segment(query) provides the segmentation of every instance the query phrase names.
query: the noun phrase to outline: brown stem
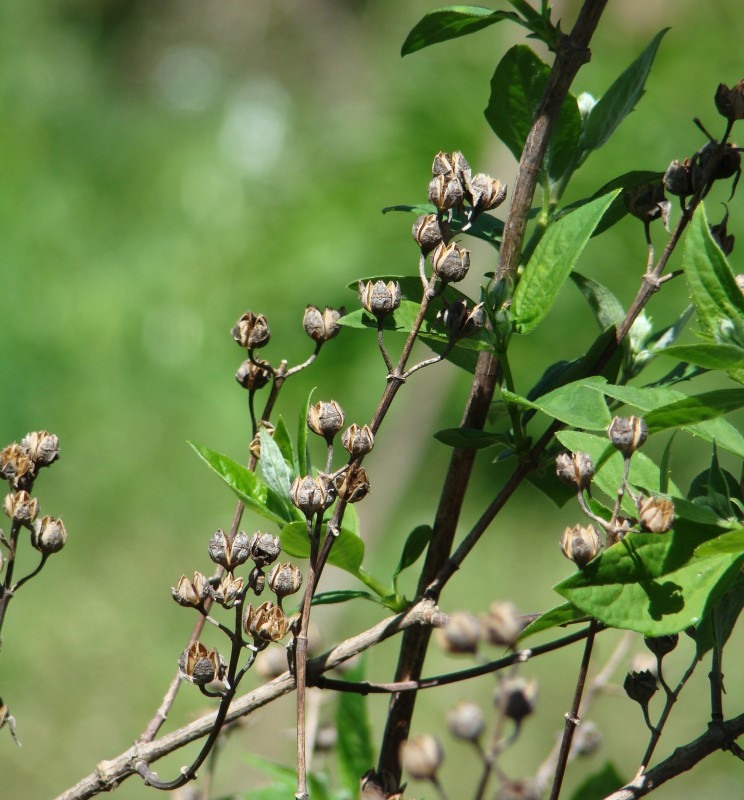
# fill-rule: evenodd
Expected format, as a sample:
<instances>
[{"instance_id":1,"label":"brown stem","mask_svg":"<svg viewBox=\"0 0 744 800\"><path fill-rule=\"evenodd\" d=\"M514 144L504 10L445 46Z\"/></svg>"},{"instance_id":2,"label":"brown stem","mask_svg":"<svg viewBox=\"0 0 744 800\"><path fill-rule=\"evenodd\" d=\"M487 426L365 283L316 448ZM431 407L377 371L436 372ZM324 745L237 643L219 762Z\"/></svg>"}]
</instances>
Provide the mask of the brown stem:
<instances>
[{"instance_id":1,"label":"brown stem","mask_svg":"<svg viewBox=\"0 0 744 800\"><path fill-rule=\"evenodd\" d=\"M520 260L522 242L541 164L562 103L579 68L590 59L589 44L608 0L585 0L570 35L564 37L557 47L557 56L523 151L511 204L504 230L497 274L500 279L515 276ZM451 458L433 528L434 532L419 581L419 593L423 593L447 563L475 456L475 451L455 449ZM378 772L391 777L394 782L400 783L401 771L399 756L400 745L407 739L415 702L415 693L392 696L378 764ZM494 394L498 361L492 353L480 353L462 425L482 430ZM415 680L420 677L429 639L429 632L421 630L404 635L396 671L396 680Z\"/></svg>"},{"instance_id":2,"label":"brown stem","mask_svg":"<svg viewBox=\"0 0 744 800\"><path fill-rule=\"evenodd\" d=\"M14 519L12 523L8 541L8 545L9 551L6 564L6 570L2 587L0 589L0 633L1 633L8 606L13 596L13 576L16 558L16 552L19 534L22 527L21 523Z\"/></svg>"},{"instance_id":3,"label":"brown stem","mask_svg":"<svg viewBox=\"0 0 744 800\"><path fill-rule=\"evenodd\" d=\"M558 757L555 774L550 796L550 800L558 800L567 764L573 738L576 728L580 722L579 714L585 682L588 672L597 626L596 620L592 620L586 642L575 690L571 709L566 715L566 721Z\"/></svg>"}]
</instances>

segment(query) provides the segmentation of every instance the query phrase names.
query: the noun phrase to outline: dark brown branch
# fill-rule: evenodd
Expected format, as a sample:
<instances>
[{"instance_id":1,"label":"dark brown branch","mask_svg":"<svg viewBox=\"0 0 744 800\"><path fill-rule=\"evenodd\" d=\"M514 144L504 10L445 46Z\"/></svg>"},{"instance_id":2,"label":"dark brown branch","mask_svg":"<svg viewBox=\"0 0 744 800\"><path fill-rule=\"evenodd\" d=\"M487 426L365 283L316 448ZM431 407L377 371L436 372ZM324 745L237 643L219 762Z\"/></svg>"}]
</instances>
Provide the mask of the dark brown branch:
<instances>
[{"instance_id":1,"label":"dark brown branch","mask_svg":"<svg viewBox=\"0 0 744 800\"><path fill-rule=\"evenodd\" d=\"M608 0L585 0L570 36L565 36L558 46L556 60L524 148L501 245L498 277L513 276L519 265L524 234L539 172L556 119L569 88L580 67L590 59L589 44ZM433 534L419 582L418 591L421 596L448 561L476 451L455 449L451 458L433 528ZM400 783L401 769L399 758L400 745L407 739L415 702L415 692L392 696L378 764L378 772ZM480 353L462 424L468 428L482 429L495 391L499 362L493 353ZM396 681L418 679L421 675L430 633L424 630L404 635L396 672Z\"/></svg>"},{"instance_id":2,"label":"dark brown branch","mask_svg":"<svg viewBox=\"0 0 744 800\"><path fill-rule=\"evenodd\" d=\"M734 741L744 733L744 713L731 720L718 725L710 725L706 733L689 743L676 749L669 757L647 772L643 773L617 791L607 796L604 800L637 800L653 791L664 783L693 768L706 757L719 750L727 750L734 747Z\"/></svg>"}]
</instances>

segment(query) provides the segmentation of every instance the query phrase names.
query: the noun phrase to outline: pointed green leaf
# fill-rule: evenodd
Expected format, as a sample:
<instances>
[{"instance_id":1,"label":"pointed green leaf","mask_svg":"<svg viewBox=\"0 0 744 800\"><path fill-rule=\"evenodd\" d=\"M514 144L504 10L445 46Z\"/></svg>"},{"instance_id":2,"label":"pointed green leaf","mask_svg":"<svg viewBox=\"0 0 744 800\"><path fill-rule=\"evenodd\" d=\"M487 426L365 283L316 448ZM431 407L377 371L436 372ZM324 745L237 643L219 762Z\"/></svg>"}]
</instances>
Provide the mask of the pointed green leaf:
<instances>
[{"instance_id":1,"label":"pointed green leaf","mask_svg":"<svg viewBox=\"0 0 744 800\"><path fill-rule=\"evenodd\" d=\"M492 77L489 101L484 113L491 128L510 150L515 158L519 160L537 108L545 90L551 69L527 46L519 45L510 49L501 60ZM551 177L559 177L576 154L578 128L577 124L580 120L576 98L569 94L562 105L555 127L556 142L548 146L547 161Z\"/></svg>"},{"instance_id":2,"label":"pointed green leaf","mask_svg":"<svg viewBox=\"0 0 744 800\"><path fill-rule=\"evenodd\" d=\"M701 343L692 345L676 345L659 350L658 354L664 356L670 356L679 360L709 369L717 369L725 371L744 369L744 348L734 344Z\"/></svg>"},{"instance_id":3,"label":"pointed green leaf","mask_svg":"<svg viewBox=\"0 0 744 800\"><path fill-rule=\"evenodd\" d=\"M364 544L362 540L346 528L342 528L330 551L328 562L341 569L357 576L364 556ZM297 558L308 558L310 554L310 542L307 531L307 525L303 522L291 522L284 527L280 534L280 540L283 551L288 555Z\"/></svg>"},{"instance_id":4,"label":"pointed green leaf","mask_svg":"<svg viewBox=\"0 0 744 800\"><path fill-rule=\"evenodd\" d=\"M483 431L479 429L465 428L452 428L441 430L434 434L434 438L448 446L466 449L482 449L499 445L504 446L506 443L506 435L499 433L491 433Z\"/></svg>"},{"instance_id":5,"label":"pointed green leaf","mask_svg":"<svg viewBox=\"0 0 744 800\"><path fill-rule=\"evenodd\" d=\"M212 470L221 477L247 507L266 518L282 524L287 521L287 509L283 498L278 495L257 476L246 468L228 457L192 442L188 443Z\"/></svg>"},{"instance_id":6,"label":"pointed green leaf","mask_svg":"<svg viewBox=\"0 0 744 800\"><path fill-rule=\"evenodd\" d=\"M683 258L683 267L697 313L700 326L704 332L718 341L744 346L744 297L737 285L734 276L725 256L711 236L703 204L695 211L686 236Z\"/></svg>"},{"instance_id":7,"label":"pointed green leaf","mask_svg":"<svg viewBox=\"0 0 744 800\"><path fill-rule=\"evenodd\" d=\"M548 227L529 261L515 291L512 304L512 318L516 332L524 334L534 329L547 315L560 290L573 269L592 233L619 190L617 190L575 210Z\"/></svg>"},{"instance_id":8,"label":"pointed green leaf","mask_svg":"<svg viewBox=\"0 0 744 800\"><path fill-rule=\"evenodd\" d=\"M500 11L474 6L449 6L426 14L409 33L401 49L401 55L405 56L429 46L471 34L504 20L520 21L518 15L512 12Z\"/></svg>"},{"instance_id":9,"label":"pointed green leaf","mask_svg":"<svg viewBox=\"0 0 744 800\"><path fill-rule=\"evenodd\" d=\"M613 325L618 326L626 316L622 305L613 293L606 287L600 283L575 271L571 273L571 278L587 301L599 325L600 329L604 330Z\"/></svg>"},{"instance_id":10,"label":"pointed green leaf","mask_svg":"<svg viewBox=\"0 0 744 800\"><path fill-rule=\"evenodd\" d=\"M274 430L273 439L279 449L290 472L290 484L292 479L299 474L299 468L297 456L294 449L289 432L282 416L280 415Z\"/></svg>"},{"instance_id":11,"label":"pointed green leaf","mask_svg":"<svg viewBox=\"0 0 744 800\"><path fill-rule=\"evenodd\" d=\"M433 531L430 525L424 524L416 527L407 537L399 562L393 574L393 581L403 571L414 564L423 553L430 542Z\"/></svg>"},{"instance_id":12,"label":"pointed green leaf","mask_svg":"<svg viewBox=\"0 0 744 800\"><path fill-rule=\"evenodd\" d=\"M479 214L462 235L473 237L489 243L497 248L500 246L503 233L504 223L499 219L489 214ZM401 205L389 206L382 209L383 214L393 211L413 212L417 215L437 213L433 204L417 204L415 205ZM466 219L462 213L455 212L451 224L454 235L459 233ZM530 213L531 218L539 212L534 208Z\"/></svg>"},{"instance_id":13,"label":"pointed green leaf","mask_svg":"<svg viewBox=\"0 0 744 800\"><path fill-rule=\"evenodd\" d=\"M372 594L364 590L332 590L325 592L321 592L314 595L312 601L312 605L339 604L350 600L362 598L379 604L380 600L378 596Z\"/></svg>"},{"instance_id":14,"label":"pointed green leaf","mask_svg":"<svg viewBox=\"0 0 744 800\"><path fill-rule=\"evenodd\" d=\"M707 611L704 618L696 630L695 639L698 658L702 658L704 654L717 645L722 648L728 640L744 607L744 576L739 574L731 587L717 603Z\"/></svg>"},{"instance_id":15,"label":"pointed green leaf","mask_svg":"<svg viewBox=\"0 0 744 800\"><path fill-rule=\"evenodd\" d=\"M525 627L518 639L520 642L532 635L557 627L588 618L586 614L571 603L564 603L544 613Z\"/></svg>"},{"instance_id":16,"label":"pointed green leaf","mask_svg":"<svg viewBox=\"0 0 744 800\"><path fill-rule=\"evenodd\" d=\"M594 106L584 124L581 140L582 149L587 152L597 149L604 145L627 115L632 111L644 92L644 86L662 38L669 29L665 28L654 37L646 48L610 87Z\"/></svg>"},{"instance_id":17,"label":"pointed green leaf","mask_svg":"<svg viewBox=\"0 0 744 800\"><path fill-rule=\"evenodd\" d=\"M723 389L685 398L655 409L645 415L645 419L651 433L671 428L692 425L714 419L744 406L744 389Z\"/></svg>"},{"instance_id":18,"label":"pointed green leaf","mask_svg":"<svg viewBox=\"0 0 744 800\"><path fill-rule=\"evenodd\" d=\"M717 552L713 554L696 553L694 549L710 538L710 529L679 520L676 529L665 534L647 534L631 533L576 573L556 586L556 591L582 610L609 626L638 631L650 637L676 633L701 621L708 605L715 602L728 589L744 561L744 552Z\"/></svg>"},{"instance_id":19,"label":"pointed green leaf","mask_svg":"<svg viewBox=\"0 0 744 800\"><path fill-rule=\"evenodd\" d=\"M502 392L503 398L508 402L538 410L570 426L590 430L602 430L607 428L612 418L605 401L599 392L587 391L585 384L594 380L603 381L602 377L572 383L545 394L533 401L507 391Z\"/></svg>"},{"instance_id":20,"label":"pointed green leaf","mask_svg":"<svg viewBox=\"0 0 744 800\"><path fill-rule=\"evenodd\" d=\"M307 445L307 437L308 433L307 420L307 414L315 388L310 391L299 413L297 441L298 474L303 477L311 474L311 467Z\"/></svg>"},{"instance_id":21,"label":"pointed green leaf","mask_svg":"<svg viewBox=\"0 0 744 800\"><path fill-rule=\"evenodd\" d=\"M267 430L263 428L259 432L259 438L261 450L261 456L259 460L259 467L263 478L268 487L281 499L285 510L285 522L297 519L298 511L292 504L289 498L290 486L290 471L279 447Z\"/></svg>"},{"instance_id":22,"label":"pointed green leaf","mask_svg":"<svg viewBox=\"0 0 744 800\"><path fill-rule=\"evenodd\" d=\"M338 733L338 759L342 781L352 797L358 797L361 777L375 765L370 726L367 710L367 697L361 694L346 692L339 692L336 711L336 726ZM346 679L355 682L364 681L364 663L360 662L346 673Z\"/></svg>"}]
</instances>

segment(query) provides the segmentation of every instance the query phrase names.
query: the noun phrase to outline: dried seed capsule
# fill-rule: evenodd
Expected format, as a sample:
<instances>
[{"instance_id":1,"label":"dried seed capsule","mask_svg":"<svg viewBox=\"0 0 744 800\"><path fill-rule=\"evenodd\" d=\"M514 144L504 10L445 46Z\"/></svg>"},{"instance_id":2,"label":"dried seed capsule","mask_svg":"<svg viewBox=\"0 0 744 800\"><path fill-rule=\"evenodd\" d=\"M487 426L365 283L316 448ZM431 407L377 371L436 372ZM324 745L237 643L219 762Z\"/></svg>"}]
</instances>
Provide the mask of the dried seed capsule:
<instances>
[{"instance_id":1,"label":"dried seed capsule","mask_svg":"<svg viewBox=\"0 0 744 800\"><path fill-rule=\"evenodd\" d=\"M562 537L561 546L563 553L568 559L573 561L580 568L584 567L601 551L601 538L593 525L584 526L577 524L571 528L567 527Z\"/></svg>"},{"instance_id":2,"label":"dried seed capsule","mask_svg":"<svg viewBox=\"0 0 744 800\"><path fill-rule=\"evenodd\" d=\"M537 681L528 681L520 677L504 678L494 693L494 700L498 707L502 709L505 716L518 723L534 711L537 695Z\"/></svg>"},{"instance_id":3,"label":"dried seed capsule","mask_svg":"<svg viewBox=\"0 0 744 800\"><path fill-rule=\"evenodd\" d=\"M256 532L251 538L249 546L250 553L250 557L259 568L267 566L274 562L278 557L281 552L281 547L279 538L263 532Z\"/></svg>"},{"instance_id":4,"label":"dried seed capsule","mask_svg":"<svg viewBox=\"0 0 744 800\"><path fill-rule=\"evenodd\" d=\"M744 119L744 79L730 88L723 83L719 84L714 97L716 107L720 114L728 120L732 122L737 120Z\"/></svg>"},{"instance_id":5,"label":"dried seed capsule","mask_svg":"<svg viewBox=\"0 0 744 800\"><path fill-rule=\"evenodd\" d=\"M627 675L623 685L625 691L629 698L640 704L642 707L646 707L657 690L657 678L648 670L644 670L640 672L631 672Z\"/></svg>"},{"instance_id":6,"label":"dried seed capsule","mask_svg":"<svg viewBox=\"0 0 744 800\"><path fill-rule=\"evenodd\" d=\"M602 742L602 734L594 722L590 720L582 720L582 721L575 734L571 752L579 756L590 756L597 752Z\"/></svg>"},{"instance_id":7,"label":"dried seed capsule","mask_svg":"<svg viewBox=\"0 0 744 800\"><path fill-rule=\"evenodd\" d=\"M641 495L638 499L637 504L639 515L639 521L644 531L655 533L663 533L668 531L674 526L675 516L674 506L672 500L664 497L648 497Z\"/></svg>"},{"instance_id":8,"label":"dried seed capsule","mask_svg":"<svg viewBox=\"0 0 744 800\"><path fill-rule=\"evenodd\" d=\"M205 685L216 679L221 680L226 670L226 663L215 648L209 650L199 642L195 642L180 655L179 662L179 671L181 678L197 685Z\"/></svg>"},{"instance_id":9,"label":"dried seed capsule","mask_svg":"<svg viewBox=\"0 0 744 800\"><path fill-rule=\"evenodd\" d=\"M199 607L210 594L210 587L208 579L201 572L195 572L192 582L183 574L175 587L171 587L171 592L174 599L180 605L187 607Z\"/></svg>"},{"instance_id":10,"label":"dried seed capsule","mask_svg":"<svg viewBox=\"0 0 744 800\"><path fill-rule=\"evenodd\" d=\"M452 242L448 244L440 243L433 252L431 256L432 267L436 275L444 282L459 282L465 277L469 269L470 263L469 251L462 248L456 243Z\"/></svg>"},{"instance_id":11,"label":"dried seed capsule","mask_svg":"<svg viewBox=\"0 0 744 800\"><path fill-rule=\"evenodd\" d=\"M450 154L441 151L435 155L432 166L432 176L436 177L439 175L449 176L451 177L455 175L455 171Z\"/></svg>"},{"instance_id":12,"label":"dried seed capsule","mask_svg":"<svg viewBox=\"0 0 744 800\"><path fill-rule=\"evenodd\" d=\"M63 548L66 542L67 534L65 526L61 519L57 519L52 516L46 515L39 520L35 520L31 536L31 542L32 546L43 554L48 555L57 552Z\"/></svg>"},{"instance_id":13,"label":"dried seed capsule","mask_svg":"<svg viewBox=\"0 0 744 800\"><path fill-rule=\"evenodd\" d=\"M466 741L477 742L485 727L485 718L480 706L472 702L466 701L461 701L453 708L448 711L446 717L448 730L454 737Z\"/></svg>"},{"instance_id":14,"label":"dried seed capsule","mask_svg":"<svg viewBox=\"0 0 744 800\"><path fill-rule=\"evenodd\" d=\"M399 307L401 300L401 291L399 282L391 281L386 283L379 279L376 283L359 281L359 297L364 309L380 319L389 314Z\"/></svg>"},{"instance_id":15,"label":"dried seed capsule","mask_svg":"<svg viewBox=\"0 0 744 800\"><path fill-rule=\"evenodd\" d=\"M419 735L402 744L401 761L404 769L414 780L430 780L434 778L444 759L444 752L441 744L435 736L429 735Z\"/></svg>"},{"instance_id":16,"label":"dried seed capsule","mask_svg":"<svg viewBox=\"0 0 744 800\"><path fill-rule=\"evenodd\" d=\"M679 634L671 634L654 637L644 636L644 643L649 650L659 659L661 659L676 648L679 640Z\"/></svg>"},{"instance_id":17,"label":"dried seed capsule","mask_svg":"<svg viewBox=\"0 0 744 800\"><path fill-rule=\"evenodd\" d=\"M356 423L352 423L342 434L342 446L354 457L368 454L374 448L374 435L367 424L360 428Z\"/></svg>"},{"instance_id":18,"label":"dried seed capsule","mask_svg":"<svg viewBox=\"0 0 744 800\"><path fill-rule=\"evenodd\" d=\"M38 499L31 497L27 491L21 489L21 491L9 493L5 498L4 505L4 510L7 516L18 523L27 524L33 522L38 513L39 507Z\"/></svg>"},{"instance_id":19,"label":"dried seed capsule","mask_svg":"<svg viewBox=\"0 0 744 800\"><path fill-rule=\"evenodd\" d=\"M13 443L0 451L0 476L8 481L13 488L29 488L35 476L35 464L26 450L17 443Z\"/></svg>"},{"instance_id":20,"label":"dried seed capsule","mask_svg":"<svg viewBox=\"0 0 744 800\"><path fill-rule=\"evenodd\" d=\"M559 478L565 483L571 486L577 491L581 491L589 487L593 478L595 469L592 459L588 454L581 452L575 453L563 453L558 455L556 459L556 471Z\"/></svg>"},{"instance_id":21,"label":"dried seed capsule","mask_svg":"<svg viewBox=\"0 0 744 800\"><path fill-rule=\"evenodd\" d=\"M57 436L46 431L29 432L21 441L21 447L33 461L37 468L50 465L59 458L59 444Z\"/></svg>"},{"instance_id":22,"label":"dried seed capsule","mask_svg":"<svg viewBox=\"0 0 744 800\"><path fill-rule=\"evenodd\" d=\"M302 575L299 569L288 561L285 565L275 564L267 578L267 582L270 589L280 600L285 597L295 593L299 590L302 584Z\"/></svg>"},{"instance_id":23,"label":"dried seed capsule","mask_svg":"<svg viewBox=\"0 0 744 800\"><path fill-rule=\"evenodd\" d=\"M314 480L311 476L296 477L290 489L290 501L303 512L308 519L329 507L335 501L336 495L335 487L327 476L319 475Z\"/></svg>"},{"instance_id":24,"label":"dried seed capsule","mask_svg":"<svg viewBox=\"0 0 744 800\"><path fill-rule=\"evenodd\" d=\"M208 547L208 551L211 559L222 566L230 572L244 563L249 557L249 539L245 532L239 531L232 540L219 528L211 537Z\"/></svg>"},{"instance_id":25,"label":"dried seed capsule","mask_svg":"<svg viewBox=\"0 0 744 800\"><path fill-rule=\"evenodd\" d=\"M510 646L514 644L522 630L522 625L516 608L511 602L494 602L490 607L488 612L482 619L482 626L484 637L489 644L496 646Z\"/></svg>"},{"instance_id":26,"label":"dried seed capsule","mask_svg":"<svg viewBox=\"0 0 744 800\"><path fill-rule=\"evenodd\" d=\"M671 210L671 204L665 197L663 183L646 184L627 190L623 193L623 201L631 214L644 222L649 223L657 219L662 219L666 228Z\"/></svg>"},{"instance_id":27,"label":"dried seed capsule","mask_svg":"<svg viewBox=\"0 0 744 800\"><path fill-rule=\"evenodd\" d=\"M261 389L269 383L272 377L272 372L267 361L259 363L265 366L261 366L248 359L241 364L236 373L236 381L244 388L250 391L255 391Z\"/></svg>"},{"instance_id":28,"label":"dried seed capsule","mask_svg":"<svg viewBox=\"0 0 744 800\"><path fill-rule=\"evenodd\" d=\"M709 227L711 235L722 251L726 256L730 255L733 250L735 242L735 236L727 234L728 210L721 223Z\"/></svg>"},{"instance_id":29,"label":"dried seed capsule","mask_svg":"<svg viewBox=\"0 0 744 800\"><path fill-rule=\"evenodd\" d=\"M491 210L502 204L506 197L507 193L507 187L498 180L490 176L483 173L477 173L468 183L466 190L471 204L474 210L478 212L483 212Z\"/></svg>"},{"instance_id":30,"label":"dried seed capsule","mask_svg":"<svg viewBox=\"0 0 744 800\"><path fill-rule=\"evenodd\" d=\"M443 174L439 174L432 179L428 187L428 200L441 212L457 206L461 204L463 199L463 189L461 183L454 177L449 177Z\"/></svg>"},{"instance_id":31,"label":"dried seed capsule","mask_svg":"<svg viewBox=\"0 0 744 800\"><path fill-rule=\"evenodd\" d=\"M244 630L253 637L265 641L277 641L285 636L290 631L291 621L278 606L268 600L255 609L248 604L244 617Z\"/></svg>"},{"instance_id":32,"label":"dried seed capsule","mask_svg":"<svg viewBox=\"0 0 744 800\"><path fill-rule=\"evenodd\" d=\"M352 471L347 470L337 477L335 484L339 497L349 503L355 503L360 501L366 497L370 490L370 486L368 476L366 472L363 468L357 468Z\"/></svg>"},{"instance_id":33,"label":"dried seed capsule","mask_svg":"<svg viewBox=\"0 0 744 800\"><path fill-rule=\"evenodd\" d=\"M303 327L308 336L317 342L324 343L335 337L340 332L341 326L337 323L346 310L342 307L337 310L327 306L322 313L316 306L307 306L303 320Z\"/></svg>"},{"instance_id":34,"label":"dried seed capsule","mask_svg":"<svg viewBox=\"0 0 744 800\"><path fill-rule=\"evenodd\" d=\"M268 323L266 317L262 314L256 315L249 311L242 315L233 327L231 331L234 340L242 347L249 350L265 346L270 341L270 332Z\"/></svg>"},{"instance_id":35,"label":"dried seed capsule","mask_svg":"<svg viewBox=\"0 0 744 800\"><path fill-rule=\"evenodd\" d=\"M209 590L213 601L227 609L232 608L236 603L243 588L243 577L233 577L230 573L226 573L222 578L217 587Z\"/></svg>"},{"instance_id":36,"label":"dried seed capsule","mask_svg":"<svg viewBox=\"0 0 744 800\"><path fill-rule=\"evenodd\" d=\"M694 194L703 186L703 173L698 163L688 158L683 162L674 159L667 169L663 178L664 187L670 194L681 197L686 197Z\"/></svg>"},{"instance_id":37,"label":"dried seed capsule","mask_svg":"<svg viewBox=\"0 0 744 800\"><path fill-rule=\"evenodd\" d=\"M454 612L444 627L437 629L437 636L441 645L445 651L454 654L475 653L477 649L481 636L480 624L477 618L467 612Z\"/></svg>"},{"instance_id":38,"label":"dried seed capsule","mask_svg":"<svg viewBox=\"0 0 744 800\"><path fill-rule=\"evenodd\" d=\"M419 216L412 226L412 235L414 240L419 246L423 255L428 255L443 239L441 227L437 215L433 214Z\"/></svg>"},{"instance_id":39,"label":"dried seed capsule","mask_svg":"<svg viewBox=\"0 0 744 800\"><path fill-rule=\"evenodd\" d=\"M614 417L608 429L608 436L612 444L627 458L643 445L648 435L648 427L643 418L632 416L630 417Z\"/></svg>"},{"instance_id":40,"label":"dried seed capsule","mask_svg":"<svg viewBox=\"0 0 744 800\"><path fill-rule=\"evenodd\" d=\"M471 169L467 160L460 151L453 151L450 155L450 160L454 174L457 179L463 188L469 183L471 176Z\"/></svg>"},{"instance_id":41,"label":"dried seed capsule","mask_svg":"<svg viewBox=\"0 0 744 800\"><path fill-rule=\"evenodd\" d=\"M461 299L448 304L438 312L435 324L443 324L447 331L450 340L454 341L471 336L485 326L485 317L484 304L480 303L469 309L466 299Z\"/></svg>"},{"instance_id":42,"label":"dried seed capsule","mask_svg":"<svg viewBox=\"0 0 744 800\"><path fill-rule=\"evenodd\" d=\"M306 419L308 427L311 431L325 439L328 445L331 444L335 436L341 429L344 423L344 412L340 405L334 400L329 402L321 401L313 405L309 406Z\"/></svg>"}]
</instances>

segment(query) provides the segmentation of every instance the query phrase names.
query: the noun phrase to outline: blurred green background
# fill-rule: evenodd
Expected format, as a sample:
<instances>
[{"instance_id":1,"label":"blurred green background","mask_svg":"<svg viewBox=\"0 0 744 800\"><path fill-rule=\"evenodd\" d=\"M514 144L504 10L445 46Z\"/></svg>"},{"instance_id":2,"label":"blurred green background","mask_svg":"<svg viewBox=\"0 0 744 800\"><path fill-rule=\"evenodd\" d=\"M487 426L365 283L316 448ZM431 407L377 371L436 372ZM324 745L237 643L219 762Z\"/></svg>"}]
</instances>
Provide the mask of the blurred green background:
<instances>
[{"instance_id":1,"label":"blurred green background","mask_svg":"<svg viewBox=\"0 0 744 800\"><path fill-rule=\"evenodd\" d=\"M30 0L0 5L0 309L2 317L0 436L3 445L43 427L59 434L63 459L37 483L43 511L64 517L69 545L14 599L3 634L0 687L17 720L22 749L3 736L0 745L2 795L20 800L52 797L131 744L159 704L194 619L171 601L169 589L181 574L210 569L205 544L215 528L229 526L234 503L230 494L185 445L191 439L245 461L249 434L245 394L232 379L242 357L228 330L245 309L268 314L274 338L265 356L297 363L311 351L300 325L305 304L354 306L355 296L345 286L363 275L416 272L416 255L407 215L381 216L382 206L424 201L432 156L439 150L462 149L474 167L512 183L515 164L482 119L491 73L501 55L522 33L502 26L401 59L399 47L412 26L433 2L199 0ZM566 200L577 199L629 169L662 169L703 144L690 119L697 114L715 132L722 127L711 100L717 83L741 79L744 21L739 0L703 4L685 0L611 2L575 88L600 95L661 27L671 25L641 103L608 145L581 169ZM430 437L433 431L458 424L468 384L465 373L447 365L419 373L401 393L368 464L374 494L360 507L369 570L389 576L408 529L431 518L449 451ZM442 608L484 611L493 599L512 599L522 611L540 611L556 603L550 586L571 571L556 545L562 528L580 519L572 506L559 511L530 488L523 488L443 597ZM384 370L371 338L347 331L324 350L316 365L286 386L279 408L294 430L298 406L310 388L343 404L349 420L367 421L384 384ZM550 361L578 356L595 325L577 292L568 288L545 325L513 348L517 387L526 392ZM549 750L570 701L577 653L568 651L524 669L543 680L538 718L504 765L513 777L531 774ZM213 796L260 781L242 754L251 751L292 763L292 699L287 699L251 717L225 748ZM646 261L641 226L628 219L590 245L578 268L609 285L626 304L633 295ZM622 698L608 697L592 713L606 736L603 752L568 774L570 786L608 757L630 778L646 738L639 713ZM732 758L718 755L656 797L741 796ZM361 603L318 611L315 618L326 645L379 619L378 608ZM443 710L462 696L489 704L493 681L422 696L414 730L440 729ZM706 689L703 666L658 754L701 732ZM466 509L463 532L493 494L503 472L485 452ZM444 779L455 797L466 796L477 771L460 744L450 744ZM658 325L670 323L684 302L685 287L677 280L655 299L649 311ZM677 451L681 486L707 465L708 449L689 441ZM185 688L167 724L170 730L206 708L202 696ZM391 643L370 656L367 667L373 679L390 680L398 647ZM481 274L495 267L495 251L476 245L466 291L475 296ZM117 793L123 799L156 796L132 778ZM726 705L741 711L744 689L731 677ZM155 766L170 778L189 757L183 752ZM426 673L463 666L433 651ZM556 8L568 30L579 4L565 1ZM386 703L379 698L369 701L378 737ZM332 568L324 578L324 589L352 585ZM733 203L730 232L742 233L739 195ZM610 633L599 641L600 662L613 649ZM723 192L711 198L711 218L718 219ZM332 717L333 698L322 696L321 716ZM432 795L429 787L412 785L413 795ZM20 575L36 562L25 552ZM266 523L246 518L248 531Z\"/></svg>"}]
</instances>

